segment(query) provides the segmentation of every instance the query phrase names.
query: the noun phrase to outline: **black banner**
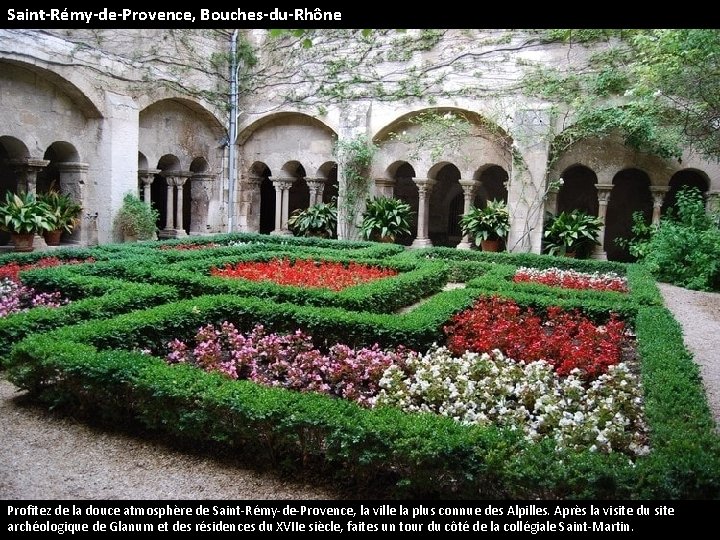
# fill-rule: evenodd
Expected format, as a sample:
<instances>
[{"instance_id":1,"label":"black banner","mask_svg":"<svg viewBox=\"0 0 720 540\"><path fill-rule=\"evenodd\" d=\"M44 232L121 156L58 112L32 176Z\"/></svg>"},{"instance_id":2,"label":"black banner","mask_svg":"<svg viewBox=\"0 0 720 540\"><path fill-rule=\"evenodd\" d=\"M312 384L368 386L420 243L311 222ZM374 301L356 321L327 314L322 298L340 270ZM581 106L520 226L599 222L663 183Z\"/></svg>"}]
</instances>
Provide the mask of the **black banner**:
<instances>
[{"instance_id":1,"label":"black banner","mask_svg":"<svg viewBox=\"0 0 720 540\"><path fill-rule=\"evenodd\" d=\"M413 501L409 502L355 501L248 501L3 501L3 530L12 537L30 534L71 535L117 533L142 533L166 535L170 533L257 533L261 534L332 533L336 534L363 533L479 534L496 536L561 534L602 536L617 535L637 537L655 533L664 535L711 528L719 506L717 501L590 501L575 502L525 501Z\"/></svg>"},{"instance_id":2,"label":"black banner","mask_svg":"<svg viewBox=\"0 0 720 540\"><path fill-rule=\"evenodd\" d=\"M0 23L5 28L225 28L247 28L308 29L337 28L357 29L366 28L465 28L473 25L466 9L459 5L452 9L442 6L415 6L411 9L390 10L361 3L338 3L333 7L275 7L266 3L246 4L236 7L231 4L218 3L216 8L206 4L201 7L174 7L170 4L160 8L105 7L101 8L27 7L16 6L1 8ZM595 13L587 20L577 20L577 9L569 4L565 11L559 3L548 9L548 4L524 5L521 9L496 9L481 16L482 24L495 28L526 28L599 27L606 28L659 26L684 26L697 27L700 21L681 21L686 14L667 11L668 21L651 20L659 13L645 14L633 21L625 14L619 20L615 10L607 10L606 14Z\"/></svg>"}]
</instances>

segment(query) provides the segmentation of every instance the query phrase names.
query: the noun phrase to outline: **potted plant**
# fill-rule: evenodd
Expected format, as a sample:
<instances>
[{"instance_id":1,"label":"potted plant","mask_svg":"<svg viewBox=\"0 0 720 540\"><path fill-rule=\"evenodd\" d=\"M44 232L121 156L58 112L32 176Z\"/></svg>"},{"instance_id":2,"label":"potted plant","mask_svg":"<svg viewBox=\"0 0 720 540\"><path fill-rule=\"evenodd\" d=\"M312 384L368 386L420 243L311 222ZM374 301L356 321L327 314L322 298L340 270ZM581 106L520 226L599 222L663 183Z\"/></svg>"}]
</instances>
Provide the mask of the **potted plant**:
<instances>
[{"instance_id":1,"label":"potted plant","mask_svg":"<svg viewBox=\"0 0 720 540\"><path fill-rule=\"evenodd\" d=\"M53 217L47 205L38 201L34 194L21 192L17 194L7 191L4 203L0 205L0 230L10 232L15 251L29 252L34 250L33 242L34 236L54 227Z\"/></svg>"},{"instance_id":2,"label":"potted plant","mask_svg":"<svg viewBox=\"0 0 720 540\"><path fill-rule=\"evenodd\" d=\"M410 219L412 213L410 205L400 199L382 196L366 199L366 208L362 215L362 222L360 229L363 238L383 242L394 242L398 235L411 234Z\"/></svg>"},{"instance_id":3,"label":"potted plant","mask_svg":"<svg viewBox=\"0 0 720 540\"><path fill-rule=\"evenodd\" d=\"M473 237L476 246L481 246L483 251L499 251L510 229L510 218L506 203L501 200L490 200L484 208L480 208L473 206L460 219L460 224L463 234Z\"/></svg>"},{"instance_id":4,"label":"potted plant","mask_svg":"<svg viewBox=\"0 0 720 540\"><path fill-rule=\"evenodd\" d=\"M546 224L544 235L545 244L544 249L548 254L584 258L590 255L595 245L601 245L598 240L600 230L603 224L599 218L582 211L576 209L569 212L563 212L555 216L550 216Z\"/></svg>"},{"instance_id":5,"label":"potted plant","mask_svg":"<svg viewBox=\"0 0 720 540\"><path fill-rule=\"evenodd\" d=\"M159 218L159 212L153 207L147 204L136 195L128 193L124 196L123 203L115 217L115 225L122 231L124 242L131 242L139 240L153 239L157 231L157 222Z\"/></svg>"},{"instance_id":6,"label":"potted plant","mask_svg":"<svg viewBox=\"0 0 720 540\"><path fill-rule=\"evenodd\" d=\"M45 231L44 235L47 245L59 245L61 236L64 231L71 235L80 221L80 217L82 210L82 206L74 201L69 195L61 193L55 189L51 189L50 191L39 196L38 200L47 205L51 214L51 221L54 226L51 230Z\"/></svg>"},{"instance_id":7,"label":"potted plant","mask_svg":"<svg viewBox=\"0 0 720 540\"><path fill-rule=\"evenodd\" d=\"M331 238L336 235L337 223L337 208L334 202L328 203L319 203L302 210L299 209L294 211L288 220L287 225L290 230L297 236L317 236L325 238Z\"/></svg>"}]
</instances>

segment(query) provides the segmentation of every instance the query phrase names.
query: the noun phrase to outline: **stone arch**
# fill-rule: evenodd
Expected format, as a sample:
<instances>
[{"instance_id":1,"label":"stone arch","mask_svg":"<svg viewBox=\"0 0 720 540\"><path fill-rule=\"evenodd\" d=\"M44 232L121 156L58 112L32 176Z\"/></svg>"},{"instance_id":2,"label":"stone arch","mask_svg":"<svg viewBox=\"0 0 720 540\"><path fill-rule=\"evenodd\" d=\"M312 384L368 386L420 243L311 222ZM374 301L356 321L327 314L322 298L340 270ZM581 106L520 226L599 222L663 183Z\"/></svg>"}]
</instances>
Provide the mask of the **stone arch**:
<instances>
[{"instance_id":1,"label":"stone arch","mask_svg":"<svg viewBox=\"0 0 720 540\"><path fill-rule=\"evenodd\" d=\"M401 235L396 238L396 243L404 245L410 246L417 237L417 230L418 224L417 219L419 207L419 201L418 186L412 181L416 174L412 166L407 162L402 162L392 165L394 166L390 169L394 171L392 177L394 181L392 195L396 198L400 199L410 205L412 213L410 220L410 225L411 233L408 235Z\"/></svg>"},{"instance_id":2,"label":"stone arch","mask_svg":"<svg viewBox=\"0 0 720 540\"><path fill-rule=\"evenodd\" d=\"M564 170L561 177L563 182L558 191L557 196L557 214L567 211L578 210L597 217L599 211L598 192L596 187L597 181L597 176L593 170L586 166L577 164L569 167Z\"/></svg>"},{"instance_id":3,"label":"stone arch","mask_svg":"<svg viewBox=\"0 0 720 540\"><path fill-rule=\"evenodd\" d=\"M646 224L651 223L653 208L653 198L650 190L651 182L650 178L645 171L635 168L628 168L617 173L612 180L613 185L608 203L605 225L605 235L603 244L609 260L627 262L632 262L634 259L627 248L617 243L618 238L630 239L632 235L633 217L634 212L640 212Z\"/></svg>"},{"instance_id":4,"label":"stone arch","mask_svg":"<svg viewBox=\"0 0 720 540\"><path fill-rule=\"evenodd\" d=\"M257 204L259 208L259 212L257 212L257 223L253 223L249 228L262 234L269 234L275 229L276 209L276 191L270 178L273 175L270 169L265 163L259 162L254 162L250 169L250 177L254 179L259 191L259 200Z\"/></svg>"},{"instance_id":5,"label":"stone arch","mask_svg":"<svg viewBox=\"0 0 720 540\"><path fill-rule=\"evenodd\" d=\"M428 235L433 245L439 246L454 247L461 241L462 235L459 222L464 210L464 201L463 190L460 184L461 174L460 169L452 163L446 162L441 162L432 166L428 173L428 178L434 182L429 198Z\"/></svg>"},{"instance_id":6,"label":"stone arch","mask_svg":"<svg viewBox=\"0 0 720 540\"><path fill-rule=\"evenodd\" d=\"M335 200L336 205L339 194L338 171L337 163L334 161L328 161L322 165L318 171L318 178L323 179L322 192L317 195L318 202L328 204Z\"/></svg>"},{"instance_id":7,"label":"stone arch","mask_svg":"<svg viewBox=\"0 0 720 540\"><path fill-rule=\"evenodd\" d=\"M399 116L376 131L371 140L379 147L372 172L374 177L381 176L388 168L388 164L401 160L409 161L417 171L428 170L438 163L445 162L453 163L458 169L463 180L473 179L473 174L485 163L497 163L509 171L512 163L512 139L505 130L479 113L454 106L437 107L416 109ZM463 140L452 139L452 144L444 144L440 141L436 148L418 147L395 135L406 133L411 140L413 134L421 132L416 119L427 113L434 113L439 115L452 114L469 121L470 127Z\"/></svg>"},{"instance_id":8,"label":"stone arch","mask_svg":"<svg viewBox=\"0 0 720 540\"><path fill-rule=\"evenodd\" d=\"M475 174L478 184L473 201L473 205L478 208L484 208L489 200L501 200L507 204L508 198L507 184L509 177L509 173L502 167L494 164L485 167Z\"/></svg>"},{"instance_id":9,"label":"stone arch","mask_svg":"<svg viewBox=\"0 0 720 540\"><path fill-rule=\"evenodd\" d=\"M677 193L684 187L697 187L705 199L710 185L710 181L706 173L693 169L684 169L674 173L670 180L668 192L665 195L661 208L661 215L666 215L670 209L674 208L677 200Z\"/></svg>"},{"instance_id":10,"label":"stone arch","mask_svg":"<svg viewBox=\"0 0 720 540\"><path fill-rule=\"evenodd\" d=\"M175 230L174 217L174 211L177 195L172 184L173 173L177 173L181 171L181 161L176 155L170 154L164 154L157 162L155 169L157 171L151 186L151 204L157 209L159 214L158 221L158 228L161 229L161 236L165 237L169 237L169 231ZM164 230L166 234L162 234Z\"/></svg>"},{"instance_id":11,"label":"stone arch","mask_svg":"<svg viewBox=\"0 0 720 540\"><path fill-rule=\"evenodd\" d=\"M79 155L75 147L70 143L63 141L58 141L51 144L44 153L43 159L50 161L45 168L37 174L37 193L47 193L52 187L63 193L63 188L60 169L62 163L75 162L80 162Z\"/></svg>"},{"instance_id":12,"label":"stone arch","mask_svg":"<svg viewBox=\"0 0 720 540\"><path fill-rule=\"evenodd\" d=\"M249 191L243 196L248 203L241 207L239 221L245 220L245 229L287 234L286 219L293 210L307 208L310 204L311 188L317 202L319 189L323 188L322 199L327 201L325 192L329 182L337 181L337 171L333 156L333 149L336 138L335 132L321 121L303 113L284 111L259 118L243 127L239 132L237 142L241 146L239 171L247 171L242 183L244 190ZM271 173L269 183L254 170L256 163L262 163ZM267 231L271 214L275 216L275 223L271 231ZM257 205L261 206L259 212L254 210ZM327 196L332 197L332 186ZM270 190L271 186L274 192L274 199Z\"/></svg>"},{"instance_id":13,"label":"stone arch","mask_svg":"<svg viewBox=\"0 0 720 540\"><path fill-rule=\"evenodd\" d=\"M17 170L13 163L27 160L30 156L27 146L20 140L13 136L0 136L0 196L4 197L7 191L18 192L19 175Z\"/></svg>"}]
</instances>

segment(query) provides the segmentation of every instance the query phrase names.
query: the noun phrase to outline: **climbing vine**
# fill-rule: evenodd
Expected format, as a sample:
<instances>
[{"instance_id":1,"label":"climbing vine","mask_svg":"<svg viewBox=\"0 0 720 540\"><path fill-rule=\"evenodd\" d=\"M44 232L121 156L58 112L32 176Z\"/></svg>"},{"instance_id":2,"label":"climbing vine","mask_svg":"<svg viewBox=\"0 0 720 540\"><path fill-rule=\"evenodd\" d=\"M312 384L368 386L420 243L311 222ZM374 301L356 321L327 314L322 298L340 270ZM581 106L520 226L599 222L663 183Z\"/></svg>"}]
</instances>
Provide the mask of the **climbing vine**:
<instances>
[{"instance_id":1,"label":"climbing vine","mask_svg":"<svg viewBox=\"0 0 720 540\"><path fill-rule=\"evenodd\" d=\"M355 224L363 203L370 194L370 182L369 169L378 148L363 135L348 139L337 139L334 145L334 154L336 158L341 178L339 193L340 206L338 214L338 237L353 238L357 235Z\"/></svg>"}]
</instances>

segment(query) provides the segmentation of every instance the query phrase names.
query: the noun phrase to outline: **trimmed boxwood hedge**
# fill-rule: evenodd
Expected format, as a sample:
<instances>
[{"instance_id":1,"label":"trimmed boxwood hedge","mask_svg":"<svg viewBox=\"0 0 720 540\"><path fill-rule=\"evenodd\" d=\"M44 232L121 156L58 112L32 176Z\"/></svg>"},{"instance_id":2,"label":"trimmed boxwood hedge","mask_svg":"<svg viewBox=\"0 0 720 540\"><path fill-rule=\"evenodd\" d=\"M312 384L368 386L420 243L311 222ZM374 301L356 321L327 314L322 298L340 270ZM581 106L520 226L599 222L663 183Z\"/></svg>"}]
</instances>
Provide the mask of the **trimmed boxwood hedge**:
<instances>
[{"instance_id":1,"label":"trimmed boxwood hedge","mask_svg":"<svg viewBox=\"0 0 720 540\"><path fill-rule=\"evenodd\" d=\"M654 281L642 266L526 254L490 253L435 248L405 251L401 246L236 234L187 240L193 243L242 241L254 243L239 247L184 251L159 250L157 242L130 246L106 246L85 254L108 261L25 272L22 279L44 290L68 289L77 301L58 310L36 309L0 321L0 331L23 327L31 333L12 347L8 368L9 379L47 404L69 406L112 422L133 421L151 429L199 443L215 441L248 455L265 456L269 466L295 470L312 468L341 483L401 498L703 498L720 498L720 445L695 362L684 346L680 327L666 309ZM247 381L235 381L185 365L169 366L160 358L138 352L146 347L161 352L168 338L190 338L200 325L230 320L246 330L258 322L275 331L306 330L321 347L341 342L351 345L403 345L422 350L443 338L442 327L453 314L471 305L480 296L495 294L541 310L553 305L579 309L599 321L616 311L633 323L642 373L652 452L631 462L624 455L583 452L556 453L549 440L529 445L515 432L494 427L465 426L433 414L411 414L388 408L369 410L328 396L262 387ZM261 258L289 252L295 257L374 261L403 270L401 276L326 296L293 287L249 283L197 275L212 262L240 257ZM518 266L573 268L580 271L611 271L628 276L629 294L592 291L570 291L541 285L512 283L511 278ZM427 295L426 301L403 315L389 312ZM467 288L437 292L447 280L467 281ZM1 337L9 348L17 337ZM37 330L27 328L40 320Z\"/></svg>"}]
</instances>

